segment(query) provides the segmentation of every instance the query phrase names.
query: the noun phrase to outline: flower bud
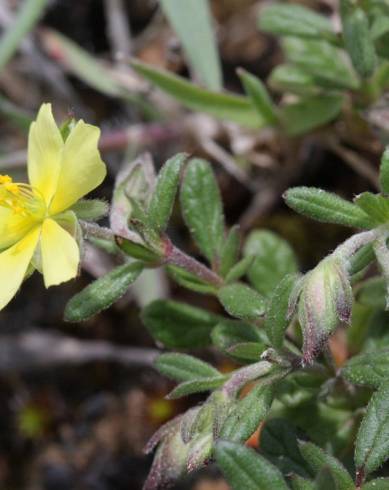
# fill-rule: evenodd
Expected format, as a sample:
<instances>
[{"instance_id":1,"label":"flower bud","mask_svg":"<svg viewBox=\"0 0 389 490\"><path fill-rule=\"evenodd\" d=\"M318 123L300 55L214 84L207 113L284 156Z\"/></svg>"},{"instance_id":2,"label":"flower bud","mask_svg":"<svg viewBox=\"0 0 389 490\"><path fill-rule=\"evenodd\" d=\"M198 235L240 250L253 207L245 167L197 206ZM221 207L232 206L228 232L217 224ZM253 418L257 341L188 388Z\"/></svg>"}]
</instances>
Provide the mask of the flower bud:
<instances>
[{"instance_id":1,"label":"flower bud","mask_svg":"<svg viewBox=\"0 0 389 490\"><path fill-rule=\"evenodd\" d=\"M323 344L338 326L340 322L349 322L353 298L352 291L347 272L340 259L333 255L320 262L316 268L311 271L305 276L298 304L298 316L303 332L303 364L310 364L321 349Z\"/></svg>"},{"instance_id":2,"label":"flower bud","mask_svg":"<svg viewBox=\"0 0 389 490\"><path fill-rule=\"evenodd\" d=\"M145 451L147 453L151 451L157 444L158 446L149 475L143 487L143 490L156 490L160 488L169 486L177 479L185 473L189 446L182 440L180 427L183 417L179 416L166 424L157 431L146 446Z\"/></svg>"},{"instance_id":3,"label":"flower bud","mask_svg":"<svg viewBox=\"0 0 389 490\"><path fill-rule=\"evenodd\" d=\"M177 417L160 428L152 437L145 448L145 452L149 453L158 445L151 469L143 490L156 490L170 485L187 471L190 472L204 465L211 457L214 441L218 436L232 402L223 391L217 389L202 405L189 410L184 414Z\"/></svg>"}]
</instances>

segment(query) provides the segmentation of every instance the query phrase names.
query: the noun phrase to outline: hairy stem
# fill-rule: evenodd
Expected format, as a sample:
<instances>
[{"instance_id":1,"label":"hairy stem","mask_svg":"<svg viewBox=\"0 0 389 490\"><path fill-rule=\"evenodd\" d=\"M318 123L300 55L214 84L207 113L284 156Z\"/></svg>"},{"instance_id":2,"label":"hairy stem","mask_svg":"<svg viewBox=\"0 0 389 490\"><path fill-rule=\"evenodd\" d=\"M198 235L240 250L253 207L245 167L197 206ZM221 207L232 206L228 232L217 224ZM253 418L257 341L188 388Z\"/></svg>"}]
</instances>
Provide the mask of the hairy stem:
<instances>
[{"instance_id":1,"label":"hairy stem","mask_svg":"<svg viewBox=\"0 0 389 490\"><path fill-rule=\"evenodd\" d=\"M94 223L87 222L80 219L80 224L84 233L85 233L86 237L93 237L107 240L114 241L115 235L112 230L106 227L102 227Z\"/></svg>"},{"instance_id":2,"label":"hairy stem","mask_svg":"<svg viewBox=\"0 0 389 490\"><path fill-rule=\"evenodd\" d=\"M370 243L377 238L378 231L374 229L374 230L365 231L354 235L348 239L343 243L337 247L333 254L339 257L344 260L349 260L351 256L355 253L362 247Z\"/></svg>"},{"instance_id":3,"label":"hairy stem","mask_svg":"<svg viewBox=\"0 0 389 490\"><path fill-rule=\"evenodd\" d=\"M219 288L223 283L223 279L207 267L176 247L168 240L166 243L165 260L167 264L175 265L180 267L193 274L203 281L213 285Z\"/></svg>"}]
</instances>

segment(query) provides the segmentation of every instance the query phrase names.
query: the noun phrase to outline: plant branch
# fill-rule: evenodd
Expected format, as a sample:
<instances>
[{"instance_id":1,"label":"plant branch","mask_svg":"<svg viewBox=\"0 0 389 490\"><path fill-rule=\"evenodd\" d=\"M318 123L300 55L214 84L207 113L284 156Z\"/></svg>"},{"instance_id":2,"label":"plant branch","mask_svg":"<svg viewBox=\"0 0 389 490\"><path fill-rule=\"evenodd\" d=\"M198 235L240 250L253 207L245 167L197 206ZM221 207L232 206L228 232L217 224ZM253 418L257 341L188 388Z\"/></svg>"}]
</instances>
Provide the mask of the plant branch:
<instances>
[{"instance_id":1,"label":"plant branch","mask_svg":"<svg viewBox=\"0 0 389 490\"><path fill-rule=\"evenodd\" d=\"M102 227L94 223L91 223L80 219L80 224L87 238L92 237L113 241L115 240L115 235L112 230L106 227Z\"/></svg>"},{"instance_id":2,"label":"plant branch","mask_svg":"<svg viewBox=\"0 0 389 490\"><path fill-rule=\"evenodd\" d=\"M223 279L207 267L192 257L188 255L176 247L168 240L166 243L166 253L165 260L167 264L175 265L180 267L184 269L193 274L203 281L213 285L219 288L223 283Z\"/></svg>"}]
</instances>

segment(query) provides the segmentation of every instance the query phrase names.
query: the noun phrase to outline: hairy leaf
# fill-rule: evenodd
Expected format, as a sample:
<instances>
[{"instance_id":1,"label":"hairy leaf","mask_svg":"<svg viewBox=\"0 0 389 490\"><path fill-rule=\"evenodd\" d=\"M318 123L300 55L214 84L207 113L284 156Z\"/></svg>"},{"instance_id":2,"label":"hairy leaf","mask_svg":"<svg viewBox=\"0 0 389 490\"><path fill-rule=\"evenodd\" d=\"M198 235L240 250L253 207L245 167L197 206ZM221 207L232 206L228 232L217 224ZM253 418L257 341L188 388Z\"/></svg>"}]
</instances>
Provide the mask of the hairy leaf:
<instances>
[{"instance_id":1,"label":"hairy leaf","mask_svg":"<svg viewBox=\"0 0 389 490\"><path fill-rule=\"evenodd\" d=\"M241 283L235 283L223 287L218 290L218 297L227 312L233 316L245 320L256 320L265 313L265 302L262 296L253 289Z\"/></svg>"},{"instance_id":2,"label":"hairy leaf","mask_svg":"<svg viewBox=\"0 0 389 490\"><path fill-rule=\"evenodd\" d=\"M297 271L297 263L295 255L289 244L283 239L274 233L267 230L254 230L248 236L244 248L244 255L254 255L255 259L248 272L248 276L251 283L259 292L267 297L272 293L274 289L284 276Z\"/></svg>"},{"instance_id":3,"label":"hairy leaf","mask_svg":"<svg viewBox=\"0 0 389 490\"><path fill-rule=\"evenodd\" d=\"M189 381L202 378L208 378L221 375L218 371L209 364L201 360L189 355L177 353L168 353L164 354L161 354L156 360L154 364L158 371L168 377L178 381Z\"/></svg>"},{"instance_id":4,"label":"hairy leaf","mask_svg":"<svg viewBox=\"0 0 389 490\"><path fill-rule=\"evenodd\" d=\"M323 38L336 39L331 23L327 18L309 9L299 5L287 4L275 4L266 7L260 10L259 21L259 26L263 31L282 36L292 36L321 39Z\"/></svg>"},{"instance_id":5,"label":"hairy leaf","mask_svg":"<svg viewBox=\"0 0 389 490\"><path fill-rule=\"evenodd\" d=\"M199 248L211 263L220 256L224 238L224 218L222 204L219 189L211 167L208 162L200 159L192 159L186 169L180 195L182 210L186 223L191 233Z\"/></svg>"},{"instance_id":6,"label":"hairy leaf","mask_svg":"<svg viewBox=\"0 0 389 490\"><path fill-rule=\"evenodd\" d=\"M208 345L210 342L210 333L212 329L220 321L219 317L199 308L193 307L186 304L167 300L156 300L147 306L142 312L142 320L152 336L167 347L172 348L193 348Z\"/></svg>"},{"instance_id":7,"label":"hairy leaf","mask_svg":"<svg viewBox=\"0 0 389 490\"><path fill-rule=\"evenodd\" d=\"M355 487L352 478L348 472L336 458L327 454L319 447L309 442L300 442L299 446L302 455L307 462L314 473L318 475L321 469L325 467L329 470L336 484L336 490L353 490Z\"/></svg>"},{"instance_id":8,"label":"hairy leaf","mask_svg":"<svg viewBox=\"0 0 389 490\"><path fill-rule=\"evenodd\" d=\"M362 490L389 490L389 478L379 478L372 480L362 486Z\"/></svg>"},{"instance_id":9,"label":"hairy leaf","mask_svg":"<svg viewBox=\"0 0 389 490\"><path fill-rule=\"evenodd\" d=\"M130 285L136 280L143 269L142 263L138 262L132 262L120 266L114 269L109 273L93 282L69 301L65 309L65 319L68 321L76 322L85 320L107 308L124 295Z\"/></svg>"},{"instance_id":10,"label":"hairy leaf","mask_svg":"<svg viewBox=\"0 0 389 490\"><path fill-rule=\"evenodd\" d=\"M336 118L341 111L343 100L343 96L331 94L324 94L320 95L314 95L306 97L302 97L298 102L285 105L280 109L280 119L287 133L292 136L297 136L308 132L330 122Z\"/></svg>"},{"instance_id":11,"label":"hairy leaf","mask_svg":"<svg viewBox=\"0 0 389 490\"><path fill-rule=\"evenodd\" d=\"M70 208L76 215L78 219L96 221L108 215L109 209L109 205L105 202L101 200L97 199L81 199Z\"/></svg>"},{"instance_id":12,"label":"hairy leaf","mask_svg":"<svg viewBox=\"0 0 389 490\"><path fill-rule=\"evenodd\" d=\"M382 190L385 194L389 194L389 148L387 148L384 152L381 159L380 174L380 185Z\"/></svg>"},{"instance_id":13,"label":"hairy leaf","mask_svg":"<svg viewBox=\"0 0 389 490\"><path fill-rule=\"evenodd\" d=\"M314 77L317 84L325 88L350 89L354 89L358 88L358 82L357 78L345 60L343 51L322 40L313 40L294 37L288 37L283 39L282 43L288 62L296 65L301 68Z\"/></svg>"},{"instance_id":14,"label":"hairy leaf","mask_svg":"<svg viewBox=\"0 0 389 490\"><path fill-rule=\"evenodd\" d=\"M267 421L261 432L260 439L260 444L261 450L265 457L278 467L284 475L295 473L304 477L309 477L310 473L307 469L307 464L302 457L297 442L297 434L292 424L288 421L284 419L275 418Z\"/></svg>"},{"instance_id":15,"label":"hairy leaf","mask_svg":"<svg viewBox=\"0 0 389 490\"><path fill-rule=\"evenodd\" d=\"M358 432L355 449L355 462L358 469L363 469L367 475L380 467L389 456L389 383L385 382L378 391L374 393L368 405L366 414L363 419Z\"/></svg>"},{"instance_id":16,"label":"hairy leaf","mask_svg":"<svg viewBox=\"0 0 389 490\"><path fill-rule=\"evenodd\" d=\"M187 156L186 154L181 153L168 160L162 168L159 173L155 189L150 202L148 210L148 224L159 232L165 231L171 214L179 182L180 171Z\"/></svg>"},{"instance_id":17,"label":"hairy leaf","mask_svg":"<svg viewBox=\"0 0 389 490\"><path fill-rule=\"evenodd\" d=\"M370 353L360 354L351 358L342 368L342 375L351 382L357 384L369 386L376 388L380 386L383 382L389 378L389 349L375 351Z\"/></svg>"},{"instance_id":18,"label":"hairy leaf","mask_svg":"<svg viewBox=\"0 0 389 490\"><path fill-rule=\"evenodd\" d=\"M278 349L282 348L286 329L289 323L288 316L289 298L299 276L296 274L287 274L281 281L271 294L267 308L265 323L266 332L270 341L274 347Z\"/></svg>"},{"instance_id":19,"label":"hairy leaf","mask_svg":"<svg viewBox=\"0 0 389 490\"><path fill-rule=\"evenodd\" d=\"M350 0L340 0L340 9L343 27L343 36L346 48L351 58L354 67L360 76L364 78L368 78L373 74L377 61L377 57L372 37L370 32L369 19L363 9Z\"/></svg>"},{"instance_id":20,"label":"hairy leaf","mask_svg":"<svg viewBox=\"0 0 389 490\"><path fill-rule=\"evenodd\" d=\"M217 325L213 330L211 335L213 344L219 349L230 354L230 351L233 346L245 343L260 343L262 339L257 327L238 321L228 320L224 320Z\"/></svg>"},{"instance_id":21,"label":"hairy leaf","mask_svg":"<svg viewBox=\"0 0 389 490\"><path fill-rule=\"evenodd\" d=\"M377 225L389 222L389 199L384 197L380 195L376 195L369 192L364 192L356 197L354 200L355 204L359 207L370 217L373 224Z\"/></svg>"},{"instance_id":22,"label":"hairy leaf","mask_svg":"<svg viewBox=\"0 0 389 490\"><path fill-rule=\"evenodd\" d=\"M248 439L255 431L266 416L269 410L273 400L273 388L268 385L258 383L242 400L238 401L233 409L229 414L222 427L220 435L221 438L229 441L242 443Z\"/></svg>"},{"instance_id":23,"label":"hairy leaf","mask_svg":"<svg viewBox=\"0 0 389 490\"><path fill-rule=\"evenodd\" d=\"M267 461L253 450L236 443L225 441L221 441L216 444L215 451L216 460L227 480L233 490L287 490L288 486L277 468Z\"/></svg>"},{"instance_id":24,"label":"hairy leaf","mask_svg":"<svg viewBox=\"0 0 389 490\"><path fill-rule=\"evenodd\" d=\"M236 225L230 229L224 242L222 246L221 252L220 263L220 276L225 277L231 269L238 261L240 245L240 239L239 226Z\"/></svg>"},{"instance_id":25,"label":"hairy leaf","mask_svg":"<svg viewBox=\"0 0 389 490\"><path fill-rule=\"evenodd\" d=\"M205 378L195 379L189 380L182 383L177 386L173 391L169 393L168 398L171 399L176 399L196 393L213 390L220 387L226 381L226 377L219 374L217 376L213 376Z\"/></svg>"},{"instance_id":26,"label":"hairy leaf","mask_svg":"<svg viewBox=\"0 0 389 490\"><path fill-rule=\"evenodd\" d=\"M372 225L371 221L364 211L357 206L349 202L332 193L313 187L296 187L290 189L283 195L287 205L297 212L314 219L318 221L338 224L346 226L369 229Z\"/></svg>"}]
</instances>

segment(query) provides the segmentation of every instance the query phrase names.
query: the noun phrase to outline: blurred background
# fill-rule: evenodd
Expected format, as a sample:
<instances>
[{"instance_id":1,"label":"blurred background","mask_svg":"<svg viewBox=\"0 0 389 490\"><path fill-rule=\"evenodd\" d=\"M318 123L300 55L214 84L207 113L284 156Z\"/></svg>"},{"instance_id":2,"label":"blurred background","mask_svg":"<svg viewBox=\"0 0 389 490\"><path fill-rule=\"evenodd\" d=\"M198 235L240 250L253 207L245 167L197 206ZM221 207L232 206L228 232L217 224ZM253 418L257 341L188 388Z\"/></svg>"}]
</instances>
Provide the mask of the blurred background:
<instances>
[{"instance_id":1,"label":"blurred background","mask_svg":"<svg viewBox=\"0 0 389 490\"><path fill-rule=\"evenodd\" d=\"M108 177L94 196L110 200L115 177L121 165L145 151L150 152L158 169L171 155L183 150L211 161L220 183L228 224L240 222L244 231L260 228L272 229L288 240L297 252L303 271L309 268L347 236L347 230L328 225L312 223L289 211L282 202L282 192L290 185L317 185L348 198L365 190L375 190L381 144L374 131L364 127L362 136L342 147L324 144L321 130L291 140L271 129L251 130L189 110L150 85L129 66L132 57L196 81L179 40L157 0L50 0L46 1L0 0L0 170L24 181L28 127L42 102L51 102L58 122L72 115L102 127L101 151L108 168ZM38 273L28 280L11 304L0 315L0 487L5 489L48 490L76 489L95 490L141 489L152 460L141 452L146 441L161 424L202 399L196 396L183 401L168 401L163 398L173 385L154 371L151 364L158 350L139 319L140 308L154 299L169 297L219 311L215 299L190 293L171 282L161 270L145 273L118 304L81 325L63 322L64 307L73 294L114 266L113 258L90 246L86 252L81 276L73 282L46 291ZM257 13L263 2L255 0L213 0L211 6L225 89L239 94L243 91L235 69L242 67L264 80L283 57L275 38L258 31ZM178 484L175 489L224 490L228 488L216 471L210 467ZM177 207L169 232L174 241L187 251L196 254ZM331 17L336 26L335 0L298 1ZM212 352L199 352L224 370L232 367ZM14 23L24 8L26 32ZM4 44L10 29L15 29L11 47ZM344 122L337 120L335 130L341 133Z\"/></svg>"}]
</instances>

